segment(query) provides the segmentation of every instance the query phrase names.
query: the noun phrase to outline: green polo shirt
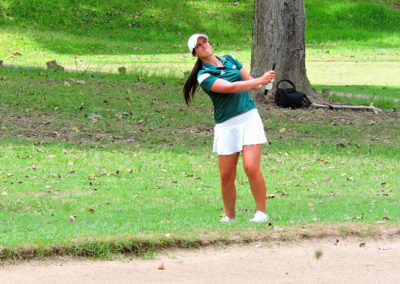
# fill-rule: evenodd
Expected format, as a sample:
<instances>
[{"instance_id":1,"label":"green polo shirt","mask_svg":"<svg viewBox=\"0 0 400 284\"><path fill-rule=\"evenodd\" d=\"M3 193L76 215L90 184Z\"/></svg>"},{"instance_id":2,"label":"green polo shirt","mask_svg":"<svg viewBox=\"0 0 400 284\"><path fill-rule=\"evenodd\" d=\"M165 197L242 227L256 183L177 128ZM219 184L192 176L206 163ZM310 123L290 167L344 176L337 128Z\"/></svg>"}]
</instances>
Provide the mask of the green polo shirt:
<instances>
[{"instance_id":1,"label":"green polo shirt","mask_svg":"<svg viewBox=\"0 0 400 284\"><path fill-rule=\"evenodd\" d=\"M214 106L214 117L216 123L221 123L246 111L256 108L256 106L248 91L237 93L216 93L211 91L212 86L218 78L233 82L241 81L242 79L240 71L243 65L232 55L225 55L221 57L217 56L224 66L225 67L219 67L212 65L203 62L203 67L198 73L197 77L199 84L204 91L208 94L212 101Z\"/></svg>"}]
</instances>

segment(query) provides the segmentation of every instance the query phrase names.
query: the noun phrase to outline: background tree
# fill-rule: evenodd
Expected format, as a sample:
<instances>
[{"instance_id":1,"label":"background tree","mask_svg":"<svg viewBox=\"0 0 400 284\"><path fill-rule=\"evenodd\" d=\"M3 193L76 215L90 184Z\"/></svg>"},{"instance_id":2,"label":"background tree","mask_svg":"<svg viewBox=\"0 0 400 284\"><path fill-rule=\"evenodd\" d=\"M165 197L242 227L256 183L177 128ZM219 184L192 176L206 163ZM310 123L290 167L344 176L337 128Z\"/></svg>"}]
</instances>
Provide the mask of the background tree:
<instances>
[{"instance_id":1,"label":"background tree","mask_svg":"<svg viewBox=\"0 0 400 284\"><path fill-rule=\"evenodd\" d=\"M271 70L277 49L283 37L283 41L280 49L279 58L276 67L276 76L273 88L268 94L271 99L275 93L277 83L282 79L289 79L296 85L296 89L307 94L312 101L317 95L316 90L312 87L306 75L305 60L305 15L304 0L255 0L253 27L251 64L251 74L254 76L259 76L268 70ZM261 97L262 92L259 92L256 96Z\"/></svg>"}]
</instances>

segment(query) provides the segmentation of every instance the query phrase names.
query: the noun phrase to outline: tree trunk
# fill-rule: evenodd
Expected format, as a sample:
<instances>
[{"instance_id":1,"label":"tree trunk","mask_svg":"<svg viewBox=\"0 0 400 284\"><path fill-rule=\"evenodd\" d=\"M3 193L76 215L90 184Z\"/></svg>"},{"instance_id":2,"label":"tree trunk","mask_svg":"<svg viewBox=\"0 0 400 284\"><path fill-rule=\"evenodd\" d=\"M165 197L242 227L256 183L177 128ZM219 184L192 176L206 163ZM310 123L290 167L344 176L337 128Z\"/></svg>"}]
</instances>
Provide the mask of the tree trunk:
<instances>
[{"instance_id":1,"label":"tree trunk","mask_svg":"<svg viewBox=\"0 0 400 284\"><path fill-rule=\"evenodd\" d=\"M279 57L275 68L276 76L272 89L268 94L269 99L274 97L277 83L283 79L288 79L294 83L298 91L305 93L313 101L317 96L317 92L311 85L306 75L305 60L305 15L304 0L255 0L253 26L252 50L251 61L251 76L258 77L267 71L272 69L273 63L279 46L280 46ZM256 93L257 98L263 98L263 90ZM283 83L279 87L290 87Z\"/></svg>"}]
</instances>

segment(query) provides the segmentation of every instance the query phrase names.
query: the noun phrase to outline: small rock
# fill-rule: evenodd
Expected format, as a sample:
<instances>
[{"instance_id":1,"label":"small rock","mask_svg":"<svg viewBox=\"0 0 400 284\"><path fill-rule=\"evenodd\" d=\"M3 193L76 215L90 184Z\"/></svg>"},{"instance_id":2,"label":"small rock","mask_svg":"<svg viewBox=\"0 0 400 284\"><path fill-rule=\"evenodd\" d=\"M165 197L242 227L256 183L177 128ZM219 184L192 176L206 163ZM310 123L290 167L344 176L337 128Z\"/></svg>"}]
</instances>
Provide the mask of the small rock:
<instances>
[{"instance_id":1,"label":"small rock","mask_svg":"<svg viewBox=\"0 0 400 284\"><path fill-rule=\"evenodd\" d=\"M49 70L53 70L57 69L58 64L57 64L56 60L54 60L52 61L46 62L47 67Z\"/></svg>"},{"instance_id":2,"label":"small rock","mask_svg":"<svg viewBox=\"0 0 400 284\"><path fill-rule=\"evenodd\" d=\"M126 73L126 68L124 67L120 67L119 66L118 71L120 75L125 75Z\"/></svg>"},{"instance_id":3,"label":"small rock","mask_svg":"<svg viewBox=\"0 0 400 284\"><path fill-rule=\"evenodd\" d=\"M57 64L56 60L51 60L53 61L46 62L47 68L49 70L60 71L64 71L65 68L62 66Z\"/></svg>"}]
</instances>

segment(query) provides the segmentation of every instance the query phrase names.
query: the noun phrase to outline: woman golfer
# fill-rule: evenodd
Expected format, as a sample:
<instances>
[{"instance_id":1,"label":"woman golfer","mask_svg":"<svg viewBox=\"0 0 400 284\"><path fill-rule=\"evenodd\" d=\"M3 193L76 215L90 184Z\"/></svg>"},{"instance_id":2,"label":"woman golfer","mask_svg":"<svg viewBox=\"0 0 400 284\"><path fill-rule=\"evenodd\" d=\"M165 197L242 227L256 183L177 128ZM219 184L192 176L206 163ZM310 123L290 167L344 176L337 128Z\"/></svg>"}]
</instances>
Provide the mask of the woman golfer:
<instances>
[{"instance_id":1,"label":"woman golfer","mask_svg":"<svg viewBox=\"0 0 400 284\"><path fill-rule=\"evenodd\" d=\"M262 122L255 104L248 91L252 89L258 89L262 85L269 83L275 76L274 71L270 71L258 78L253 78L232 55L215 56L207 35L203 34L193 34L188 41L188 46L193 55L198 59L183 89L184 96L187 106L191 101L198 85L207 93L213 102L215 123L213 151L217 153L221 182L221 189L226 215L222 217L221 222L229 222L235 219L236 190L235 185L236 171L238 159L241 151L244 169L249 181L252 193L256 203L257 211L250 222L265 222L269 219L265 209L266 193L266 187L264 178L260 169L260 161L263 144L267 142Z\"/></svg>"}]
</instances>

